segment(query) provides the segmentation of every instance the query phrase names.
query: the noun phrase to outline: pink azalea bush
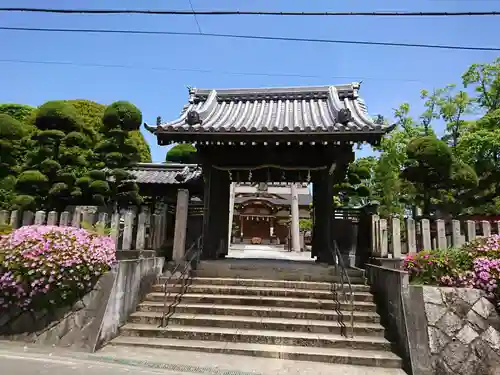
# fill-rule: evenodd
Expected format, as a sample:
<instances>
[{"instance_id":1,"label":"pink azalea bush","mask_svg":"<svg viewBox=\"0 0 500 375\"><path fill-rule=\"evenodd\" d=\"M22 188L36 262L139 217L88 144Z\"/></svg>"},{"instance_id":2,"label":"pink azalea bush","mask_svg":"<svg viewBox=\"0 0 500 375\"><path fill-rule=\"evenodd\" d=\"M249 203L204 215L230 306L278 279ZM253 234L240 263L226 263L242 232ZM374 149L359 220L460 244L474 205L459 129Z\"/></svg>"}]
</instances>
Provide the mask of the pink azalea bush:
<instances>
[{"instance_id":1,"label":"pink azalea bush","mask_svg":"<svg viewBox=\"0 0 500 375\"><path fill-rule=\"evenodd\" d=\"M22 227L6 235L0 236L0 249L3 253L3 261L0 267L0 311L15 308L34 311L69 305L89 291L100 276L108 270L115 261L115 247L113 239L108 236L102 236L86 230L69 227L43 226L34 225Z\"/></svg>"},{"instance_id":2,"label":"pink azalea bush","mask_svg":"<svg viewBox=\"0 0 500 375\"><path fill-rule=\"evenodd\" d=\"M459 249L433 250L425 250L415 254L408 255L403 262L403 269L409 272L411 282L422 284L461 287L468 287L480 289L486 292L490 298L500 301L500 235L493 235L488 237L474 240Z\"/></svg>"}]
</instances>

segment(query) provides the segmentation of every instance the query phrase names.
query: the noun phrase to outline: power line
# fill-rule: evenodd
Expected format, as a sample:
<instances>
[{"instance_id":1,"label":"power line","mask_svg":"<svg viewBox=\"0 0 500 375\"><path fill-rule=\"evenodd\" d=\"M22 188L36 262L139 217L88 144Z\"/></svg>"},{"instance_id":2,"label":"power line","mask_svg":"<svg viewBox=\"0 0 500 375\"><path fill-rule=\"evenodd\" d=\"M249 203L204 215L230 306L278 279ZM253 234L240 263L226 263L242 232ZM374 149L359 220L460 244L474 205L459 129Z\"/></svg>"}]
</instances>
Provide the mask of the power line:
<instances>
[{"instance_id":1,"label":"power line","mask_svg":"<svg viewBox=\"0 0 500 375\"><path fill-rule=\"evenodd\" d=\"M437 49L473 51L500 51L500 47L479 47L450 45L428 44L365 41L324 39L314 38L304 38L269 36L243 35L231 34L203 33L164 31L131 30L109 29L78 29L56 28L15 27L0 26L0 30L17 31L46 32L90 33L121 34L144 35L160 35L183 36L213 37L218 38L225 38L272 41L301 42L331 44L366 45L375 46L405 47Z\"/></svg>"},{"instance_id":2,"label":"power line","mask_svg":"<svg viewBox=\"0 0 500 375\"><path fill-rule=\"evenodd\" d=\"M265 11L230 11L214 10L208 11L182 10L155 10L133 9L61 9L37 8L16 7L0 8L0 12L24 12L47 13L72 14L91 14L96 15L101 14L137 14L160 15L195 15L214 16L237 15L283 16L386 16L438 17L461 16L496 16L500 15L499 11L437 12L403 12L393 11L371 12L291 12Z\"/></svg>"},{"instance_id":3,"label":"power line","mask_svg":"<svg viewBox=\"0 0 500 375\"><path fill-rule=\"evenodd\" d=\"M250 76L277 77L302 78L335 79L371 81L386 81L420 83L424 83L423 81L414 79L403 79L360 76L343 76L321 75L306 75L300 74L247 72L241 71L229 71L205 69L191 68L162 67L158 66L143 66L135 65L113 64L87 63L79 63L68 61L53 61L35 60L13 59L0 59L0 63L19 63L26 64L49 65L71 66L82 67L110 68L121 69L135 69L161 71L169 71L188 72L199 73Z\"/></svg>"},{"instance_id":4,"label":"power line","mask_svg":"<svg viewBox=\"0 0 500 375\"><path fill-rule=\"evenodd\" d=\"M189 4L193 13L194 13L194 18L198 29L199 33L202 34L202 30L196 14L193 12L195 12L193 5L191 0L187 0L189 1Z\"/></svg>"}]
</instances>

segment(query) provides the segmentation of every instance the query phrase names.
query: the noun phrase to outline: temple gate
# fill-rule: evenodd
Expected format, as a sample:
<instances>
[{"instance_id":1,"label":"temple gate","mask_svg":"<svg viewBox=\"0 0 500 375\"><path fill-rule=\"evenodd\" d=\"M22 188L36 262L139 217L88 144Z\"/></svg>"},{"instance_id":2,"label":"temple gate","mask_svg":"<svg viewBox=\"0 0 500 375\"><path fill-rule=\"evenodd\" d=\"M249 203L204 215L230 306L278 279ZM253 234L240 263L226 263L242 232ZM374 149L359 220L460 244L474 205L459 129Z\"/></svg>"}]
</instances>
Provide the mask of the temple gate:
<instances>
[{"instance_id":1,"label":"temple gate","mask_svg":"<svg viewBox=\"0 0 500 375\"><path fill-rule=\"evenodd\" d=\"M358 94L359 83L330 86L246 89L189 89L189 100L180 117L174 121L152 127L145 124L146 128L156 135L159 146L174 143L192 143L197 147L199 162L202 167L204 183L202 259L221 259L228 253L229 241L230 182L303 182L312 183L314 213L312 247L312 257L317 257L317 261L331 264L335 262L331 248L334 238L332 229L333 211L333 184L343 180L348 166L354 159L353 144L364 142L377 144L390 127L376 123L368 116L366 107Z\"/></svg>"}]
</instances>

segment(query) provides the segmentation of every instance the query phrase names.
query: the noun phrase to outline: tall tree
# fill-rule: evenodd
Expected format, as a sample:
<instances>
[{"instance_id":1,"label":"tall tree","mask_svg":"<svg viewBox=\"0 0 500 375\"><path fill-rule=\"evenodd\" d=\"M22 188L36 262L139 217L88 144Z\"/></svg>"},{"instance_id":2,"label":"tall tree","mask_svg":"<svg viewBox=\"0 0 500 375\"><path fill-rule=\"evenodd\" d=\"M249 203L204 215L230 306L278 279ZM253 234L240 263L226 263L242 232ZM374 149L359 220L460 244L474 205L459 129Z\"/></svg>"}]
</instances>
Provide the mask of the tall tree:
<instances>
[{"instance_id":1,"label":"tall tree","mask_svg":"<svg viewBox=\"0 0 500 375\"><path fill-rule=\"evenodd\" d=\"M0 208L5 209L9 208L14 197L14 188L17 174L19 173L24 156L24 151L21 140L31 131L21 122L6 114L0 114Z\"/></svg>"},{"instance_id":2,"label":"tall tree","mask_svg":"<svg viewBox=\"0 0 500 375\"><path fill-rule=\"evenodd\" d=\"M134 180L134 176L126 170L140 161L139 151L135 144L129 139L129 133L138 130L142 123L142 113L137 107L127 101L117 101L108 106L104 112L102 121L105 138L98 144L95 150L101 161L98 167L105 168L110 179L108 184L97 171L92 171L90 186L93 196L97 203L110 202L118 209L132 205L139 205L142 200L139 194L138 187Z\"/></svg>"},{"instance_id":3,"label":"tall tree","mask_svg":"<svg viewBox=\"0 0 500 375\"><path fill-rule=\"evenodd\" d=\"M75 109L72 105L62 102L48 102L38 108L35 119L36 130L31 139L31 150L28 154L26 164L16 183L16 190L19 195L15 198L14 203L20 209L34 209L38 208L57 209L63 209L66 205L71 204L73 199L78 196L79 192L76 188L75 183L77 176L83 174L87 165L87 159L90 153L88 146L88 140L82 133L82 120L77 114Z\"/></svg>"},{"instance_id":4,"label":"tall tree","mask_svg":"<svg viewBox=\"0 0 500 375\"><path fill-rule=\"evenodd\" d=\"M472 64L462 76L463 84L465 88L473 86L477 94L477 102L481 109L487 112L491 112L500 109L500 56L491 63Z\"/></svg>"}]
</instances>

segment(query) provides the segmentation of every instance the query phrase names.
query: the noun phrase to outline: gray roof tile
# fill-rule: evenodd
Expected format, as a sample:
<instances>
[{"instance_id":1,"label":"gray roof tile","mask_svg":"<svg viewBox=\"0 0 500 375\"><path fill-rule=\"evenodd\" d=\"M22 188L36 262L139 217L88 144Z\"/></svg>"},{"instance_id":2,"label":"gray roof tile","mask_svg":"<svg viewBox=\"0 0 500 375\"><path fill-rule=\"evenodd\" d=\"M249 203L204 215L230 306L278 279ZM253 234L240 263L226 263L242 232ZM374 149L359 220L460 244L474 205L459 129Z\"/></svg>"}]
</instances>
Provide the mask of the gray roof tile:
<instances>
[{"instance_id":1,"label":"gray roof tile","mask_svg":"<svg viewBox=\"0 0 500 375\"><path fill-rule=\"evenodd\" d=\"M346 84L348 85L303 87L244 89L190 89L189 104L185 106L179 118L171 122L160 124L157 128L146 127L156 133L192 133L215 132L224 133L247 132L269 133L273 132L288 133L305 132L328 133L384 133L388 130L387 126L375 123L368 115L365 103L358 95L359 83ZM199 121L189 121L193 111L198 115Z\"/></svg>"},{"instance_id":2,"label":"gray roof tile","mask_svg":"<svg viewBox=\"0 0 500 375\"><path fill-rule=\"evenodd\" d=\"M200 168L196 165L170 164L141 163L128 171L136 177L135 182L139 184L184 184L200 177L202 172Z\"/></svg>"}]
</instances>

